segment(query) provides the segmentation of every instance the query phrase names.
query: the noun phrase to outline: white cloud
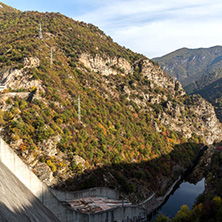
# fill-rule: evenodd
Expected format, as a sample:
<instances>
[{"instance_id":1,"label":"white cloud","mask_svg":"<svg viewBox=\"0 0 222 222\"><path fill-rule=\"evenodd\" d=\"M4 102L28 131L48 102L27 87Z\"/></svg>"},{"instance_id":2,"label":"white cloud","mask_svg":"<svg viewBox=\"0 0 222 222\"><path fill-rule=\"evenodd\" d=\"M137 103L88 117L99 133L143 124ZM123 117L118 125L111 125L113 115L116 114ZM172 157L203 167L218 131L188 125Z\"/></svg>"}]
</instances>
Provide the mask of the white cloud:
<instances>
[{"instance_id":1,"label":"white cloud","mask_svg":"<svg viewBox=\"0 0 222 222\"><path fill-rule=\"evenodd\" d=\"M150 57L159 56L181 47L190 47L194 48L199 47L207 47L222 44L222 33L220 29L222 17L221 13L222 7L222 2L218 0L183 0L179 1L173 0L118 0L110 1L106 0L101 5L97 4L95 9L77 18L78 20L82 20L94 24L100 28L113 38L117 42L137 52L142 53Z\"/></svg>"},{"instance_id":2,"label":"white cloud","mask_svg":"<svg viewBox=\"0 0 222 222\"><path fill-rule=\"evenodd\" d=\"M222 44L222 32L218 30L220 30L221 23L217 22L200 24L195 22L191 24L183 23L172 21L168 21L164 22L158 22L148 25L141 27L132 27L126 30L118 31L114 33L114 39L117 39L120 44L129 46L133 50L144 54L151 58L153 57L162 55L183 47L195 48L200 47L208 47L220 44Z\"/></svg>"}]
</instances>

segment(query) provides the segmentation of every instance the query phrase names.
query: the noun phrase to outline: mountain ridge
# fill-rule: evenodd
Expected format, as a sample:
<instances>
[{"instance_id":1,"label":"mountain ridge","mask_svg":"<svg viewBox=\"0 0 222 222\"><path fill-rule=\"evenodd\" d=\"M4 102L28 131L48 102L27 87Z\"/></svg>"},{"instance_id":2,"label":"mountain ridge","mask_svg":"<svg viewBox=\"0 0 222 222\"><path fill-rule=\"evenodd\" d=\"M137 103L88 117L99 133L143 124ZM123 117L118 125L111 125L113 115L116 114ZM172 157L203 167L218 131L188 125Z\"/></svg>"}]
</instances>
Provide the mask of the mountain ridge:
<instances>
[{"instance_id":1,"label":"mountain ridge","mask_svg":"<svg viewBox=\"0 0 222 222\"><path fill-rule=\"evenodd\" d=\"M187 96L179 82L166 75L157 63L139 54L120 46L95 26L74 20L57 13L19 12L15 13L7 11L0 14L1 45L0 54L0 79L6 88L0 94L0 115L1 135L32 170L49 186L55 186L61 189L82 189L97 186L105 186L117 189L130 197L135 201L143 189L140 199L145 199L151 191L162 191L172 184L173 179L183 172L190 165L197 154L202 142L210 144L221 139L221 132L222 128L215 115L213 107L200 96ZM79 94L81 99L81 122L78 121L78 109L76 105ZM42 22L43 38L39 36L39 22ZM51 61L51 50L54 56Z\"/></svg>"},{"instance_id":2,"label":"mountain ridge","mask_svg":"<svg viewBox=\"0 0 222 222\"><path fill-rule=\"evenodd\" d=\"M194 81L198 80L203 76L210 72L217 71L221 66L221 62L222 46L212 46L214 47L206 48L191 49L185 48L179 49L171 53L165 55L161 57L152 58L161 65L166 73L171 76L174 77L181 82L184 87Z\"/></svg>"},{"instance_id":3,"label":"mountain ridge","mask_svg":"<svg viewBox=\"0 0 222 222\"><path fill-rule=\"evenodd\" d=\"M20 11L7 5L1 2L0 3L0 13L5 12L18 12Z\"/></svg>"},{"instance_id":4,"label":"mountain ridge","mask_svg":"<svg viewBox=\"0 0 222 222\"><path fill-rule=\"evenodd\" d=\"M222 96L216 85L220 85L221 80L222 76L222 55L221 46L215 46L210 48L188 49L185 48L177 50L162 57L155 60L159 60L162 65L165 63L169 65L168 70L169 75L179 79L184 86L185 91L189 94L199 94L208 101L214 105L216 113L218 118L222 121L222 110L220 101ZM194 57L200 61L192 63ZM203 60L204 57L206 61ZM186 58L186 61L183 59ZM183 61L185 61L183 65Z\"/></svg>"}]
</instances>

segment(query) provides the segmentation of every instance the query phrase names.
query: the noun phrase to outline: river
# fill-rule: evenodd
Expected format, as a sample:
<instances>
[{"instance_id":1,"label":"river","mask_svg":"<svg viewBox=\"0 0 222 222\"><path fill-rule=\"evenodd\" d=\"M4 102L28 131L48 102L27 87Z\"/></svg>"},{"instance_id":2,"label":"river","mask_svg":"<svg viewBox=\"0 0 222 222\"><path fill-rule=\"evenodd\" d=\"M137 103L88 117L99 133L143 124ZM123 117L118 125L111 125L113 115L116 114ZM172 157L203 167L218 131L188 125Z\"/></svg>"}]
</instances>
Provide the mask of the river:
<instances>
[{"instance_id":1,"label":"river","mask_svg":"<svg viewBox=\"0 0 222 222\"><path fill-rule=\"evenodd\" d=\"M174 191L160 208L156 214L154 215L153 219L160 213L161 213L169 217L169 218L173 218L178 211L179 211L181 206L185 204L186 205L191 209L197 197L204 191L204 186L205 180L203 177L200 181L195 184L185 181L181 182L179 186L175 187Z\"/></svg>"},{"instance_id":2,"label":"river","mask_svg":"<svg viewBox=\"0 0 222 222\"><path fill-rule=\"evenodd\" d=\"M207 149L203 149L204 151L198 160L198 164L195 164L194 168L188 170L183 177L183 180L179 182L178 183L174 188L170 195L168 197L163 203L155 212L151 217L155 220L156 216L161 213L170 218L173 218L180 209L182 205L186 205L191 209L197 197L204 192L205 186L205 180L204 176L205 168L210 164L212 155L213 155L215 148L216 147L210 146L209 146L205 148Z\"/></svg>"}]
</instances>

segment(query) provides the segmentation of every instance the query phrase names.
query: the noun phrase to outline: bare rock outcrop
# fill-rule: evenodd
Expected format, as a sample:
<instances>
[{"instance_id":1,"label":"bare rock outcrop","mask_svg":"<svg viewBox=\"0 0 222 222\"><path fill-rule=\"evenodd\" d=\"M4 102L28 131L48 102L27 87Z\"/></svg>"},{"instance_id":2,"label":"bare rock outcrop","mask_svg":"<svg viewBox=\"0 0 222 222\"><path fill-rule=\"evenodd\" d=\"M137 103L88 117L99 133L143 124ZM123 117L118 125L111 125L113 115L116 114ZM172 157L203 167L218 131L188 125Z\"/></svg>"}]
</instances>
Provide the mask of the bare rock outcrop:
<instances>
[{"instance_id":1,"label":"bare rock outcrop","mask_svg":"<svg viewBox=\"0 0 222 222\"><path fill-rule=\"evenodd\" d=\"M171 78L167 76L165 76L163 71L161 67L157 64L151 60L147 59L143 59L145 60L141 60L135 67L138 66L140 70L141 73L151 81L159 87L166 89L173 95L175 95L176 92L180 94L182 96L186 94L182 86L179 81L174 81L173 78Z\"/></svg>"},{"instance_id":2,"label":"bare rock outcrop","mask_svg":"<svg viewBox=\"0 0 222 222\"><path fill-rule=\"evenodd\" d=\"M222 128L221 124L217 118L215 113L214 108L211 104L204 99L198 95L194 95L190 97L192 101L188 104L184 105L185 104L180 104L173 106L171 102L167 102L164 111L160 116L159 119L162 124L166 126L171 130L175 131L180 132L187 138L189 138L195 134L203 137L206 144L211 144L222 140Z\"/></svg>"},{"instance_id":3,"label":"bare rock outcrop","mask_svg":"<svg viewBox=\"0 0 222 222\"><path fill-rule=\"evenodd\" d=\"M33 76L27 72L23 71L25 70L13 69L8 69L10 70L2 71L0 73L0 80L2 83L6 88L10 88L14 90L21 89L21 88L26 89L30 89L34 87L38 87L41 83L41 81L39 80L33 79Z\"/></svg>"},{"instance_id":4,"label":"bare rock outcrop","mask_svg":"<svg viewBox=\"0 0 222 222\"><path fill-rule=\"evenodd\" d=\"M103 75L107 76L112 74L115 75L119 73L126 74L128 74L133 71L133 70L129 62L125 59L120 57L120 58L115 57L113 58L108 57L104 58L98 55L97 55L94 57L86 53L84 53L80 55L79 60L84 66L88 68L94 72L98 72L102 74Z\"/></svg>"},{"instance_id":5,"label":"bare rock outcrop","mask_svg":"<svg viewBox=\"0 0 222 222\"><path fill-rule=\"evenodd\" d=\"M46 163L43 163L39 162L34 168L33 170L35 171L40 180L46 184L46 185L51 186L55 183L55 178L53 177L53 173L50 168Z\"/></svg>"},{"instance_id":6,"label":"bare rock outcrop","mask_svg":"<svg viewBox=\"0 0 222 222\"><path fill-rule=\"evenodd\" d=\"M160 132L162 128L158 125L161 124L172 130L182 133L184 137L189 138L195 135L201 136L206 144L212 144L213 142L222 140L222 127L216 116L213 106L205 100L199 96L187 96L180 82L166 75L158 64L149 59L142 59L136 62L131 66L126 60L121 58L117 59L103 58L98 55L94 57L87 54L82 54L79 59L85 67L104 76L108 76L111 74L117 74L119 70L114 69L113 65L125 69L125 74L130 73L137 73L146 80L146 84L142 88L137 86L137 83L133 83L130 87L116 81L107 81L107 79L103 78L103 86L104 90L103 94L106 98L113 97L121 97L123 94L127 100L131 101L136 104L139 108L153 112L158 108L158 117L159 124L154 122L155 128ZM118 87L121 88L121 92L116 90ZM156 105L156 108L150 105Z\"/></svg>"},{"instance_id":7,"label":"bare rock outcrop","mask_svg":"<svg viewBox=\"0 0 222 222\"><path fill-rule=\"evenodd\" d=\"M61 136L60 135L56 135L58 136L55 136L46 140L44 140L40 143L38 145L39 148L43 150L45 154L49 156L53 156L57 155L57 145L60 141L61 140Z\"/></svg>"},{"instance_id":8,"label":"bare rock outcrop","mask_svg":"<svg viewBox=\"0 0 222 222\"><path fill-rule=\"evenodd\" d=\"M40 63L40 60L36 57L28 57L30 58L25 57L23 62L24 68L34 68L39 67Z\"/></svg>"}]
</instances>

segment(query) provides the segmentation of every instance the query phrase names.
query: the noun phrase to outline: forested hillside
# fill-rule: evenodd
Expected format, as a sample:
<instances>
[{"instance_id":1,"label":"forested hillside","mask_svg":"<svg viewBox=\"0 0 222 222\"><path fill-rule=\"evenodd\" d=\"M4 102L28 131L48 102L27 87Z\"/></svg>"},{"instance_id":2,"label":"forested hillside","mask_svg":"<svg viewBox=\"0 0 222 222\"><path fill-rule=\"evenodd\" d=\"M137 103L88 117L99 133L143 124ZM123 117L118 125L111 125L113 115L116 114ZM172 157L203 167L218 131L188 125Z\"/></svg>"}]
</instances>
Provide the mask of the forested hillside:
<instances>
[{"instance_id":1,"label":"forested hillside","mask_svg":"<svg viewBox=\"0 0 222 222\"><path fill-rule=\"evenodd\" d=\"M196 85L200 85L202 81L203 82L204 82L201 87L197 87L200 89L193 90L192 93L193 94L199 94L208 101L215 107L215 111L219 120L222 121L222 94L221 90L222 84L222 78L220 78L217 80L211 82L210 80L208 81L206 81L212 77L210 75L203 79L202 79L194 83ZM205 83L209 82L208 83L208 84Z\"/></svg>"},{"instance_id":2,"label":"forested hillside","mask_svg":"<svg viewBox=\"0 0 222 222\"><path fill-rule=\"evenodd\" d=\"M165 75L159 65L139 54L134 53L130 50L120 46L95 26L74 20L57 13L21 12L7 7L0 3L4 7L0 8L0 79L5 88L0 95L0 115L1 135L46 184L62 189L81 189L96 186L106 186L119 189L126 194L142 199L146 198L150 191L163 192L184 169L191 165L193 160L197 156L201 142L212 143L216 140L221 140L221 126L216 117L212 106L199 96L187 96L180 83ZM39 33L39 26L40 22L42 27L42 39ZM81 102L78 108L77 101L79 95ZM81 123L78 117L78 113L81 114Z\"/></svg>"}]
</instances>

